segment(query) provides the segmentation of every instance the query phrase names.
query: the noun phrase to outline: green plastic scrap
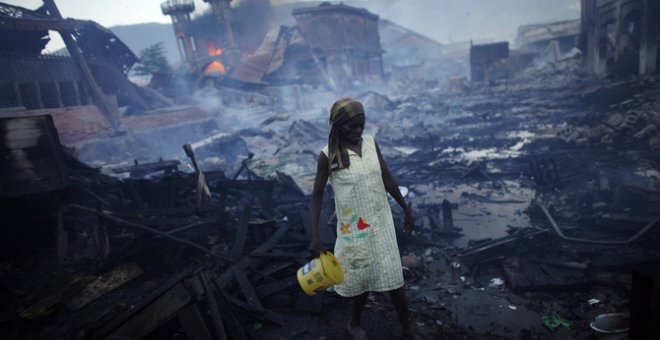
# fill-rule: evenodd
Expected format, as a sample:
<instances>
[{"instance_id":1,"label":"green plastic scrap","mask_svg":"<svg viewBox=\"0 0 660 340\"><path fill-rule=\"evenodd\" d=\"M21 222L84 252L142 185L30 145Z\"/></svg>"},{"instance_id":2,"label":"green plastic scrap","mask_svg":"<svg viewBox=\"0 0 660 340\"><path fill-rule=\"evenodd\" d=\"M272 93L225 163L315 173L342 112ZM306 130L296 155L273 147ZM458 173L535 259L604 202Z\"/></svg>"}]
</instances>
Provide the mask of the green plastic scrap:
<instances>
[{"instance_id":1,"label":"green plastic scrap","mask_svg":"<svg viewBox=\"0 0 660 340\"><path fill-rule=\"evenodd\" d=\"M545 316L542 316L542 321L544 326L550 330L551 332L555 332L559 327L563 326L567 328L570 328L571 324L571 322L557 315L549 315Z\"/></svg>"}]
</instances>

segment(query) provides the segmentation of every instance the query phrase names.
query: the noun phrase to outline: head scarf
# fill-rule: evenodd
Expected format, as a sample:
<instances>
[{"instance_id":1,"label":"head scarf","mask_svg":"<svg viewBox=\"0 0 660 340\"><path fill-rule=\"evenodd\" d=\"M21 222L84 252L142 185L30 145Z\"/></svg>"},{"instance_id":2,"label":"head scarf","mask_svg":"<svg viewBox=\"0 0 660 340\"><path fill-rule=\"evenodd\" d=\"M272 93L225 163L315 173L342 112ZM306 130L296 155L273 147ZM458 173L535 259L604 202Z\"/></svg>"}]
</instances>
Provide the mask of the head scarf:
<instances>
[{"instance_id":1,"label":"head scarf","mask_svg":"<svg viewBox=\"0 0 660 340\"><path fill-rule=\"evenodd\" d=\"M348 168L350 164L346 148L340 145L340 127L353 117L359 114L364 114L364 109L361 103L351 98L346 97L338 100L334 103L331 109L329 123L332 127L328 139L328 148L329 170L330 171L346 168Z\"/></svg>"}]
</instances>

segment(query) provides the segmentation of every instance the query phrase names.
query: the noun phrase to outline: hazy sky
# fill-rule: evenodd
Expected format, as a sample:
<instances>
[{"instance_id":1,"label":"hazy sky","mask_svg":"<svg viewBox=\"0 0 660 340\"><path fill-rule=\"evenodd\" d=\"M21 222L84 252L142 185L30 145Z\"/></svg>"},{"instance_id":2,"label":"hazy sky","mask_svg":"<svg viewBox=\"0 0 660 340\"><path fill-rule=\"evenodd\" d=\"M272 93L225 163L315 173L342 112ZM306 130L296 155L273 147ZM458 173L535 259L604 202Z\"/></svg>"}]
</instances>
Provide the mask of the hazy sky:
<instances>
[{"instance_id":1,"label":"hazy sky","mask_svg":"<svg viewBox=\"0 0 660 340\"><path fill-rule=\"evenodd\" d=\"M471 40L479 41L498 40L514 41L516 30L519 25L579 18L580 10L580 0L362 0L345 0L346 3L358 7L363 7L378 15L423 34L442 43L447 43ZM93 20L107 27L139 23L154 22L169 23L171 19L160 12L160 4L165 0L55 0L64 17ZM42 0L0 0L0 1L34 10L42 4ZM200 0L195 0L196 13L208 9L209 5ZM291 2L291 0L271 0L275 2ZM60 45L54 35L54 45ZM55 50L49 45L47 50ZM233 0L237 3L242 0Z\"/></svg>"},{"instance_id":2,"label":"hazy sky","mask_svg":"<svg viewBox=\"0 0 660 340\"><path fill-rule=\"evenodd\" d=\"M63 16L78 19L85 19L95 21L106 27L120 25L149 22L171 22L169 17L163 15L160 9L160 4L164 0L54 0ZM0 0L2 2L30 9L36 9L44 3L40 0ZM196 7L205 9L208 5L201 0L195 0Z\"/></svg>"}]
</instances>

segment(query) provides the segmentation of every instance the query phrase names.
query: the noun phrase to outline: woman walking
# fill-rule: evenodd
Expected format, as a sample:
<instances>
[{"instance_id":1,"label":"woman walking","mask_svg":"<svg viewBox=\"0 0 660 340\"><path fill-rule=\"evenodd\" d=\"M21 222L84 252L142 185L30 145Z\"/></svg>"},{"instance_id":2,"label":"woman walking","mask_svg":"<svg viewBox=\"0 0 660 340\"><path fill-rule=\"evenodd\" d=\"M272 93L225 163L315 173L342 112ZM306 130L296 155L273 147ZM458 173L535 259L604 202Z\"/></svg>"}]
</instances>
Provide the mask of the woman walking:
<instances>
[{"instance_id":1,"label":"woman walking","mask_svg":"<svg viewBox=\"0 0 660 340\"><path fill-rule=\"evenodd\" d=\"M414 219L410 208L404 199L380 152L378 145L372 136L362 135L365 123L365 114L362 104L350 98L342 98L333 104L330 114L331 129L327 144L319 156L310 209L312 230L310 249L316 257L322 246L319 238L318 227L324 189L329 178L334 192L337 221L337 237L333 251L344 269L344 282L333 287L339 295L353 298L353 313L347 327L348 333L355 339L367 339L367 334L361 326L361 316L369 292L389 292L403 329L403 336L409 339L413 338L409 320L409 314L403 286L404 282L400 257L392 215L387 196L388 192L405 212L404 232L411 232L414 227Z\"/></svg>"}]
</instances>

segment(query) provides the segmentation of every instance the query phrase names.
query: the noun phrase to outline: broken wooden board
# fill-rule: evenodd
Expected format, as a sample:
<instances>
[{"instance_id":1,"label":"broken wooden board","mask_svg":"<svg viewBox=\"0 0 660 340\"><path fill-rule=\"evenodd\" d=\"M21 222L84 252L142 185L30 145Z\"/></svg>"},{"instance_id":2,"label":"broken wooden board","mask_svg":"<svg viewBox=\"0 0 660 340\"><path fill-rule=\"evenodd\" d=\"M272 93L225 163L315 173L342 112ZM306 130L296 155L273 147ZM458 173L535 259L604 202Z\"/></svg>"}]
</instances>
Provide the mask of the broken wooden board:
<instances>
[{"instance_id":1,"label":"broken wooden board","mask_svg":"<svg viewBox=\"0 0 660 340\"><path fill-rule=\"evenodd\" d=\"M19 313L19 317L25 319L32 320L49 315L64 306L66 300L67 300L80 291L83 290L86 285L95 278L91 276L87 276L85 277L78 277L73 280L64 288L39 300L24 310Z\"/></svg>"},{"instance_id":2,"label":"broken wooden board","mask_svg":"<svg viewBox=\"0 0 660 340\"><path fill-rule=\"evenodd\" d=\"M98 334L99 338L110 339L137 339L142 338L155 330L175 317L178 317L180 311L190 304L195 303L204 292L202 284L198 276L193 276L179 281L154 299L149 299L147 304L126 318L122 318L125 322L118 324L113 323L113 328L107 336L101 332ZM185 317L194 317L194 316L183 316Z\"/></svg>"},{"instance_id":3,"label":"broken wooden board","mask_svg":"<svg viewBox=\"0 0 660 340\"><path fill-rule=\"evenodd\" d=\"M101 275L87 285L79 295L70 300L67 304L67 308L71 310L77 310L82 308L91 302L103 295L127 283L141 275L143 271L141 267L135 263L128 263L120 266L107 273Z\"/></svg>"},{"instance_id":4,"label":"broken wooden board","mask_svg":"<svg viewBox=\"0 0 660 340\"><path fill-rule=\"evenodd\" d=\"M570 291L579 290L587 288L593 283L593 279L584 270L561 268L553 266L536 263L528 259L517 258L517 265L505 264L503 267L508 286L515 293L546 291Z\"/></svg>"}]
</instances>

